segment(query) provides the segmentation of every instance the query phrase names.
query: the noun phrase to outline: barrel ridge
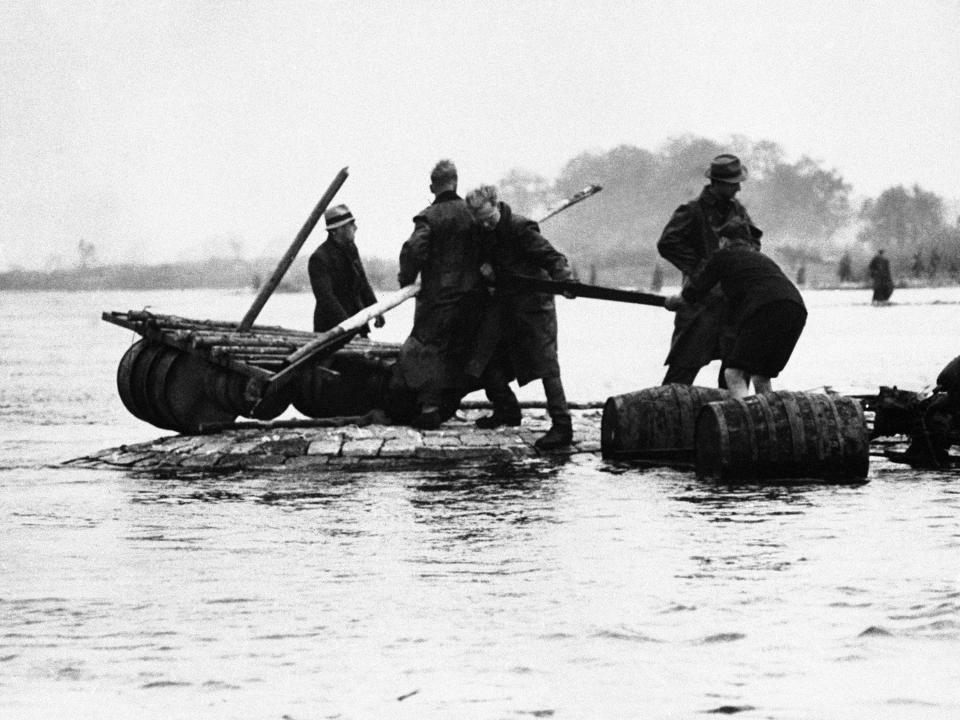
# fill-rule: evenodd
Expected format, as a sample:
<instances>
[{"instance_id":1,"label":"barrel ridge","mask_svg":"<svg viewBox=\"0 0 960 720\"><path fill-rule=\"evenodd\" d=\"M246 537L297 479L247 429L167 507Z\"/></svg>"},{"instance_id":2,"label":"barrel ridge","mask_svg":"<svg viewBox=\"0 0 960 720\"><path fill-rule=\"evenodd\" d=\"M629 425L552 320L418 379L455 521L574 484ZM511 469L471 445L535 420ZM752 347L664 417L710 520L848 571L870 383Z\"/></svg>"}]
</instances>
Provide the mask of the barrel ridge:
<instances>
[{"instance_id":1,"label":"barrel ridge","mask_svg":"<svg viewBox=\"0 0 960 720\"><path fill-rule=\"evenodd\" d=\"M178 425L176 418L167 404L165 390L167 374L177 358L179 351L164 345L156 360L152 363L147 374L147 398L152 410L164 423L163 427L170 429L176 429Z\"/></svg>"},{"instance_id":2,"label":"barrel ridge","mask_svg":"<svg viewBox=\"0 0 960 720\"><path fill-rule=\"evenodd\" d=\"M724 474L723 463L729 456L728 434L722 410L717 402L711 402L702 406L698 414L695 432L695 447L694 451L696 472L699 477L705 478L720 479Z\"/></svg>"},{"instance_id":3,"label":"barrel ridge","mask_svg":"<svg viewBox=\"0 0 960 720\"><path fill-rule=\"evenodd\" d=\"M126 350L119 363L116 376L118 393L123 404L129 412L139 419L150 422L145 413L137 404L132 392L132 377L133 369L140 355L147 346L147 340L139 339Z\"/></svg>"},{"instance_id":4,"label":"barrel ridge","mask_svg":"<svg viewBox=\"0 0 960 720\"><path fill-rule=\"evenodd\" d=\"M154 368L158 361L166 355L167 348L164 344L149 343L139 356L133 368L131 379L131 392L134 400L143 413L142 419L160 428L172 430L178 430L176 423L166 421L150 398L152 392L151 377L155 375Z\"/></svg>"}]
</instances>

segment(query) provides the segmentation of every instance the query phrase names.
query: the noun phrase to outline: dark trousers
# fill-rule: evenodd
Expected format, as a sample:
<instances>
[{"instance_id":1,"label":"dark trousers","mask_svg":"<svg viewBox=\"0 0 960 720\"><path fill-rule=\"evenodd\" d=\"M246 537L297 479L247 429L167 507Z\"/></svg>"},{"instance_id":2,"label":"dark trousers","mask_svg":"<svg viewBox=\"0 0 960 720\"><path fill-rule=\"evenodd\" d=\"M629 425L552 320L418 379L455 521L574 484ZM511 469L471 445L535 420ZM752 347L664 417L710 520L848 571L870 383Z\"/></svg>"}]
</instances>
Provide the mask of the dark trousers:
<instances>
[{"instance_id":1,"label":"dark trousers","mask_svg":"<svg viewBox=\"0 0 960 720\"><path fill-rule=\"evenodd\" d=\"M492 403L494 414L505 417L518 417L521 413L519 403L509 384L510 379L500 363L493 360L487 366L481 378L482 385L488 400Z\"/></svg>"},{"instance_id":2,"label":"dark trousers","mask_svg":"<svg viewBox=\"0 0 960 720\"><path fill-rule=\"evenodd\" d=\"M493 405L494 413L503 417L518 416L521 412L519 403L509 384L509 378L498 363L493 362L488 365L482 378L483 388L488 399ZM571 417L560 375L542 378L547 410L553 424L565 427L572 427Z\"/></svg>"},{"instance_id":3,"label":"dark trousers","mask_svg":"<svg viewBox=\"0 0 960 720\"><path fill-rule=\"evenodd\" d=\"M546 377L542 379L546 399L547 411L554 426L559 426L567 428L572 428L572 421L560 376L556 376Z\"/></svg>"}]
</instances>

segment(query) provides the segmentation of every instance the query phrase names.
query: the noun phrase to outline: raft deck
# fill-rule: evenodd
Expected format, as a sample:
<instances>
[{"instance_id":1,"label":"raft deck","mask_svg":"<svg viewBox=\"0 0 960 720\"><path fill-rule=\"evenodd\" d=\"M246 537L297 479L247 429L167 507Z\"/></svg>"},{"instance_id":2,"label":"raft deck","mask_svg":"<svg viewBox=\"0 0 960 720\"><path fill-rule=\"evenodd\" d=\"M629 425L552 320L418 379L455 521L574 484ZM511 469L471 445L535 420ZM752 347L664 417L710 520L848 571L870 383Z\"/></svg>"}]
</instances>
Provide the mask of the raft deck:
<instances>
[{"instance_id":1,"label":"raft deck","mask_svg":"<svg viewBox=\"0 0 960 720\"><path fill-rule=\"evenodd\" d=\"M544 411L525 411L522 426L483 430L475 428L474 420L488 411L470 410L460 413L437 430L423 431L399 425L335 425L332 419L330 427L292 426L281 421L261 427L240 427L206 435L174 435L147 442L108 449L66 462L73 466L127 469L138 471L200 471L227 472L243 470L288 471L330 468L377 469L415 468L440 461L464 463L510 462L547 455L557 457L600 452L600 409L573 410L574 443L569 447L542 453L533 444L550 427L550 420Z\"/></svg>"}]
</instances>

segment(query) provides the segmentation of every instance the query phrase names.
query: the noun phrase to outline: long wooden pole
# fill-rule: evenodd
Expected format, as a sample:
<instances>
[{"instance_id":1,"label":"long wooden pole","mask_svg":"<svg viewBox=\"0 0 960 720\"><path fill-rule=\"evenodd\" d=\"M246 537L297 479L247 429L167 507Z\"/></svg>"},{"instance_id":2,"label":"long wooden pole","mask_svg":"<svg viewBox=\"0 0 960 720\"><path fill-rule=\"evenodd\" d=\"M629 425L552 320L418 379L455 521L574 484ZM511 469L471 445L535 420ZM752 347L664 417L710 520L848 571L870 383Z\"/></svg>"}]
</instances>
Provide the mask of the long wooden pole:
<instances>
[{"instance_id":1,"label":"long wooden pole","mask_svg":"<svg viewBox=\"0 0 960 720\"><path fill-rule=\"evenodd\" d=\"M541 223L566 209L571 206L593 195L602 190L602 186L592 184L584 188L568 198L550 211L544 216L537 221Z\"/></svg>"},{"instance_id":2,"label":"long wooden pole","mask_svg":"<svg viewBox=\"0 0 960 720\"><path fill-rule=\"evenodd\" d=\"M317 334L314 340L300 348L286 357L287 366L269 378L266 383L262 383L258 391L261 398L266 397L268 393L286 385L304 365L316 358L322 358L335 352L357 334L364 325L377 316L416 296L420 288L419 280L412 284L404 287L348 318L330 330Z\"/></svg>"},{"instance_id":3,"label":"long wooden pole","mask_svg":"<svg viewBox=\"0 0 960 720\"><path fill-rule=\"evenodd\" d=\"M518 286L532 291L556 294L567 294L572 296L664 307L666 298L661 295L591 285L570 281L557 281L528 276L513 275L507 277L502 284L509 286Z\"/></svg>"},{"instance_id":4,"label":"long wooden pole","mask_svg":"<svg viewBox=\"0 0 960 720\"><path fill-rule=\"evenodd\" d=\"M333 328L318 335L316 339L300 348L287 357L289 365L271 379L271 383L280 382L304 364L339 342L356 334L369 321L415 296L421 287L418 281L394 292L343 321Z\"/></svg>"},{"instance_id":5,"label":"long wooden pole","mask_svg":"<svg viewBox=\"0 0 960 720\"><path fill-rule=\"evenodd\" d=\"M237 328L240 333L249 331L266 302L280 283L296 256L329 204L348 176L348 168L344 167L339 172L321 198L287 251L280 261L269 281L261 288L256 299Z\"/></svg>"}]
</instances>

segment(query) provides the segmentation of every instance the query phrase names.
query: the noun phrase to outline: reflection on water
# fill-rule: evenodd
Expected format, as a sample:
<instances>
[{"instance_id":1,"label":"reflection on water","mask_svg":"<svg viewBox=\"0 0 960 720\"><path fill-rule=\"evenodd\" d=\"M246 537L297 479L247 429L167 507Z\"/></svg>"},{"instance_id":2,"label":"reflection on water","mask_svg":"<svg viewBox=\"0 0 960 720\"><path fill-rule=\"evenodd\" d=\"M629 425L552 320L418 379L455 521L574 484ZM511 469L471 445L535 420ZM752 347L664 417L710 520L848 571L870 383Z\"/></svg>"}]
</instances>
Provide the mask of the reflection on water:
<instances>
[{"instance_id":1,"label":"reflection on water","mask_svg":"<svg viewBox=\"0 0 960 720\"><path fill-rule=\"evenodd\" d=\"M57 304L63 325L48 326L38 320L55 316L41 294L17 309L0 303L0 334L10 350L0 360L6 382L0 391L0 559L0 716L15 718L334 718L693 717L709 714L780 718L946 718L960 715L960 565L960 485L955 474L911 471L874 457L869 484L857 485L728 486L699 483L686 471L636 468L592 457L464 467L436 465L417 472L208 473L132 473L53 467L60 459L163 434L127 416L114 393L115 366L129 339L83 313L146 304L144 298ZM830 315L811 314L809 355L801 344L790 381L795 388L822 385L825 365L842 380L924 376L943 358L882 359L863 373L873 333L857 335L862 316L881 317L922 348L927 341L911 306L884 308L881 315L839 293L808 296L808 306L828 308ZM610 363L565 355L571 385L587 399L657 383L663 352L640 338L634 355L622 352L623 337L590 348ZM562 307L561 328L586 328L597 319L585 302ZM217 299L169 296L161 309L177 313L176 302L216 308ZM641 326L641 337L670 329ZM844 343L853 337L860 359ZM295 326L282 316L268 321Z\"/></svg>"}]
</instances>

